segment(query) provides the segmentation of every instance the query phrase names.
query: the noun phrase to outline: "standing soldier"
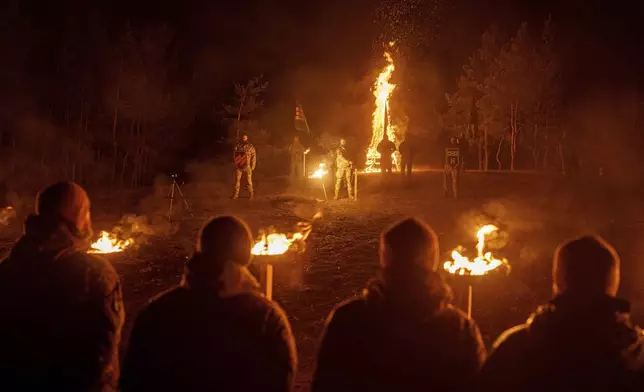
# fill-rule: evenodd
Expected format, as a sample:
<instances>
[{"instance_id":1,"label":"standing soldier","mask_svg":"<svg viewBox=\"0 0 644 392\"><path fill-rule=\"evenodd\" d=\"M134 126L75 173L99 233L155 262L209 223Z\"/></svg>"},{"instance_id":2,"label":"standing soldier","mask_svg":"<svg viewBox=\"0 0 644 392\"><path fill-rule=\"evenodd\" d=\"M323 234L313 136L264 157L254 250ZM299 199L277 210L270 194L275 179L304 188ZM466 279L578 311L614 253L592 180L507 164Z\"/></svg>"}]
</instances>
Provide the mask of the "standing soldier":
<instances>
[{"instance_id":1,"label":"standing soldier","mask_svg":"<svg viewBox=\"0 0 644 392\"><path fill-rule=\"evenodd\" d=\"M394 143L388 139L386 132L385 133L382 140L378 145L377 150L380 154L380 165L382 173L391 173L392 169L392 154L396 151L396 147Z\"/></svg>"},{"instance_id":2,"label":"standing soldier","mask_svg":"<svg viewBox=\"0 0 644 392\"><path fill-rule=\"evenodd\" d=\"M241 141L235 146L234 151L235 175L235 180L234 191L232 199L238 199L239 195L242 176L245 172L247 179L247 189L249 193L249 199L253 200L254 193L252 179L252 172L254 171L256 164L256 151L253 145L248 142L248 135L244 133L242 136Z\"/></svg>"},{"instance_id":3,"label":"standing soldier","mask_svg":"<svg viewBox=\"0 0 644 392\"><path fill-rule=\"evenodd\" d=\"M445 149L444 183L443 181L444 189L444 193L445 197L448 197L448 176L451 176L453 194L454 198L458 198L458 185L459 175L464 165L463 153L458 138L454 137L450 137L450 142Z\"/></svg>"},{"instance_id":4,"label":"standing soldier","mask_svg":"<svg viewBox=\"0 0 644 392\"><path fill-rule=\"evenodd\" d=\"M303 177L303 173L304 167L303 165L305 150L299 140L299 136L295 135L292 143L289 147L290 163L290 175L292 184L301 183Z\"/></svg>"},{"instance_id":5,"label":"standing soldier","mask_svg":"<svg viewBox=\"0 0 644 392\"><path fill-rule=\"evenodd\" d=\"M335 195L334 200L338 200L340 190L342 186L342 180L345 178L348 196L351 200L353 197L351 179L351 175L353 163L348 157L346 149L346 140L342 138L340 141L340 145L336 151L336 176Z\"/></svg>"},{"instance_id":6,"label":"standing soldier","mask_svg":"<svg viewBox=\"0 0 644 392\"><path fill-rule=\"evenodd\" d=\"M411 179L412 167L413 163L414 151L413 142L411 134L404 139L399 146L399 151L401 155L401 172L404 179Z\"/></svg>"}]
</instances>

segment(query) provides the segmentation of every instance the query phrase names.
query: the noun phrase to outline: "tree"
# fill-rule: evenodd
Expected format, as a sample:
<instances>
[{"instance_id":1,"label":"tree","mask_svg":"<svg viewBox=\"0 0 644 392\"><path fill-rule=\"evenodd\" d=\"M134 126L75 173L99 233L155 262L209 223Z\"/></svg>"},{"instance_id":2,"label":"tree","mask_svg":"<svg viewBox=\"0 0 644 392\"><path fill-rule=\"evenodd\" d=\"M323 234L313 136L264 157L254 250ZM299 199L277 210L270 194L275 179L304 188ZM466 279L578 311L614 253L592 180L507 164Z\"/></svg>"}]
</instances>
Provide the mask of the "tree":
<instances>
[{"instance_id":1,"label":"tree","mask_svg":"<svg viewBox=\"0 0 644 392\"><path fill-rule=\"evenodd\" d=\"M261 75L249 80L244 84L234 83L235 95L232 105L223 105L224 115L228 118L236 118L235 122L236 138L239 139L242 120L252 121L258 110L263 107L263 102L259 97L266 89L269 83L263 81L263 76Z\"/></svg>"}]
</instances>

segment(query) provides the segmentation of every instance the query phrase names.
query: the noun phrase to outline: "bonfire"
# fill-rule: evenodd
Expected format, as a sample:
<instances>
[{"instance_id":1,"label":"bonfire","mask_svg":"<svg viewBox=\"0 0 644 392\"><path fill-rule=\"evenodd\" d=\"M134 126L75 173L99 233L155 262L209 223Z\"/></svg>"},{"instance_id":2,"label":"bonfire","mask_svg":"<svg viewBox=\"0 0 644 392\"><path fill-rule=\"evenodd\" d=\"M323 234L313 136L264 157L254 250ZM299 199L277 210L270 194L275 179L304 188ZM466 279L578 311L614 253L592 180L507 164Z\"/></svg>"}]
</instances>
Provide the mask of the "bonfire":
<instances>
[{"instance_id":1,"label":"bonfire","mask_svg":"<svg viewBox=\"0 0 644 392\"><path fill-rule=\"evenodd\" d=\"M101 231L100 236L98 240L91 244L91 247L88 253L101 254L117 253L122 252L129 247L135 242L131 239L122 240L115 236L105 231Z\"/></svg>"},{"instance_id":2,"label":"bonfire","mask_svg":"<svg viewBox=\"0 0 644 392\"><path fill-rule=\"evenodd\" d=\"M498 227L489 224L481 227L476 234L478 240L476 245L477 253L476 257L472 260L462 254L464 250L463 246L459 246L451 252L452 260L444 262L444 269L451 274L459 275L478 276L485 275L497 269L502 266L509 268L508 260L504 259L500 259L496 257L489 251L485 252L485 244L486 236L494 232L498 231Z\"/></svg>"},{"instance_id":3,"label":"bonfire","mask_svg":"<svg viewBox=\"0 0 644 392\"><path fill-rule=\"evenodd\" d=\"M377 146L382 140L386 131L389 140L396 142L395 127L390 124L388 120L388 114L389 100L396 86L390 82L391 77L395 69L393 59L390 53L386 52L384 54L387 64L378 76L373 87L373 93L375 97L375 106L372 118L372 137L367 151L366 158L365 173L376 172L380 172L378 165L380 154L377 150ZM393 162L397 165L398 157L396 153L392 153ZM391 48L395 44L391 42L389 44Z\"/></svg>"}]
</instances>

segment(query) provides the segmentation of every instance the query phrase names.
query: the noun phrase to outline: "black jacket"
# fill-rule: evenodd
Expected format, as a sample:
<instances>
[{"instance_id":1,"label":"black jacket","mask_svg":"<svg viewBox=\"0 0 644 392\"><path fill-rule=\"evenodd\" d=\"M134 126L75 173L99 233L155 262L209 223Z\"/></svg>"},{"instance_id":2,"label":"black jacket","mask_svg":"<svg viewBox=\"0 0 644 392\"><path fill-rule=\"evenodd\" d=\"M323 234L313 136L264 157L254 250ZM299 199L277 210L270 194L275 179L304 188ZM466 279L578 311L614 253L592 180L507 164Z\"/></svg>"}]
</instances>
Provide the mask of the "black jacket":
<instances>
[{"instance_id":1,"label":"black jacket","mask_svg":"<svg viewBox=\"0 0 644 392\"><path fill-rule=\"evenodd\" d=\"M397 295L378 282L373 282L361 296L338 306L329 316L319 351L317 366L313 381L312 392L409 391L458 391L466 388L477 373L485 357L485 350L476 324L463 313L440 299L418 296Z\"/></svg>"},{"instance_id":2,"label":"black jacket","mask_svg":"<svg viewBox=\"0 0 644 392\"><path fill-rule=\"evenodd\" d=\"M259 294L247 293L225 298L218 297L215 292L200 292L185 286L177 286L155 299L137 316L124 365L121 387L123 391L248 391L285 392L290 390L296 364L295 347L290 327L285 315L277 305L269 301Z\"/></svg>"},{"instance_id":3,"label":"black jacket","mask_svg":"<svg viewBox=\"0 0 644 392\"><path fill-rule=\"evenodd\" d=\"M644 367L644 336L641 330L630 322L628 302L602 295L593 297L582 295L566 294L557 297L537 310L525 324L512 328L500 336L483 370L481 379L482 389L492 391L627 391L644 390L644 385L641 384Z\"/></svg>"},{"instance_id":4,"label":"black jacket","mask_svg":"<svg viewBox=\"0 0 644 392\"><path fill-rule=\"evenodd\" d=\"M112 266L103 259L85 253L87 245L67 224L32 216L27 221L24 235L13 248L10 255L0 264L0 391L105 391L116 390L119 372L117 351L124 317L121 289L118 277Z\"/></svg>"}]
</instances>

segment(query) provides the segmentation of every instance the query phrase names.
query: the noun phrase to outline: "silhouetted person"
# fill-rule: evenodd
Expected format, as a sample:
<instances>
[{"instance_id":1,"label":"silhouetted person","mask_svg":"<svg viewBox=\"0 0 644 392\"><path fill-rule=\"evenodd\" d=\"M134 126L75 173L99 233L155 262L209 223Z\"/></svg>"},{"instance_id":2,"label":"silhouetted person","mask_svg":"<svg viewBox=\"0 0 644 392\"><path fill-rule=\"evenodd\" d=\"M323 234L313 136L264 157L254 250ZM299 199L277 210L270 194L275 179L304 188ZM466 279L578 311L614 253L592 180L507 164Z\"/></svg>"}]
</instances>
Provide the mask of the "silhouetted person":
<instances>
[{"instance_id":1,"label":"silhouetted person","mask_svg":"<svg viewBox=\"0 0 644 392\"><path fill-rule=\"evenodd\" d=\"M408 135L405 140L402 141L398 149L401 155L401 172L404 179L411 179L412 169L414 158L415 149L413 145L414 140L412 139L412 135Z\"/></svg>"},{"instance_id":2,"label":"silhouetted person","mask_svg":"<svg viewBox=\"0 0 644 392\"><path fill-rule=\"evenodd\" d=\"M288 321L283 311L259 292L257 282L246 267L250 263L253 240L248 226L237 217L223 216L211 220L202 230L195 255L188 261L182 283L157 297L139 314L134 325L124 366L121 387L123 391L245 391L286 392L290 390L296 364L295 346Z\"/></svg>"},{"instance_id":3,"label":"silhouetted person","mask_svg":"<svg viewBox=\"0 0 644 392\"><path fill-rule=\"evenodd\" d=\"M311 392L406 391L460 391L469 385L484 361L485 351L478 328L475 323L462 312L449 304L451 291L438 274L439 253L437 236L427 225L417 219L406 219L396 224L382 234L380 244L381 277L369 283L363 294L340 305L329 316L323 335Z\"/></svg>"},{"instance_id":4,"label":"silhouetted person","mask_svg":"<svg viewBox=\"0 0 644 392\"><path fill-rule=\"evenodd\" d=\"M493 351L484 368L481 381L484 391L643 391L644 387L641 383L644 366L644 336L641 330L632 324L629 317L629 303L615 297L618 290L620 270L618 257L613 248L598 237L584 236L564 243L554 252L553 283L554 299L542 306L526 322L503 333L494 345Z\"/></svg>"},{"instance_id":5,"label":"silhouetted person","mask_svg":"<svg viewBox=\"0 0 644 392\"><path fill-rule=\"evenodd\" d=\"M377 145L377 150L380 154L380 165L382 173L392 173L392 154L396 151L396 147L394 143L388 139L386 132L384 133L382 141Z\"/></svg>"},{"instance_id":6,"label":"silhouetted person","mask_svg":"<svg viewBox=\"0 0 644 392\"><path fill-rule=\"evenodd\" d=\"M116 391L119 374L118 347L124 316L121 290L117 274L110 264L97 256L87 254L91 237L90 202L85 191L76 184L62 182L48 187L38 195L35 214L28 217L25 223L24 234L0 265L0 391Z\"/></svg>"},{"instance_id":7,"label":"silhouetted person","mask_svg":"<svg viewBox=\"0 0 644 392\"><path fill-rule=\"evenodd\" d=\"M256 165L256 150L252 144L248 140L248 135L244 132L235 147L233 153L235 168L235 181L232 199L238 199L241 186L242 177L246 174L246 188L249 194L249 199L253 199L254 195L254 191L252 178Z\"/></svg>"},{"instance_id":8,"label":"silhouetted person","mask_svg":"<svg viewBox=\"0 0 644 392\"><path fill-rule=\"evenodd\" d=\"M304 161L305 149L301 143L299 139L299 135L295 135L292 143L289 147L290 167L290 176L292 184L301 184L303 179Z\"/></svg>"},{"instance_id":9,"label":"silhouetted person","mask_svg":"<svg viewBox=\"0 0 644 392\"><path fill-rule=\"evenodd\" d=\"M460 174L464 166L464 151L461 147L459 139L456 137L450 137L449 143L445 148L445 160L443 182L444 192L444 196L447 197L449 193L448 190L448 177L451 177L452 190L454 199L458 197L459 181Z\"/></svg>"}]
</instances>

